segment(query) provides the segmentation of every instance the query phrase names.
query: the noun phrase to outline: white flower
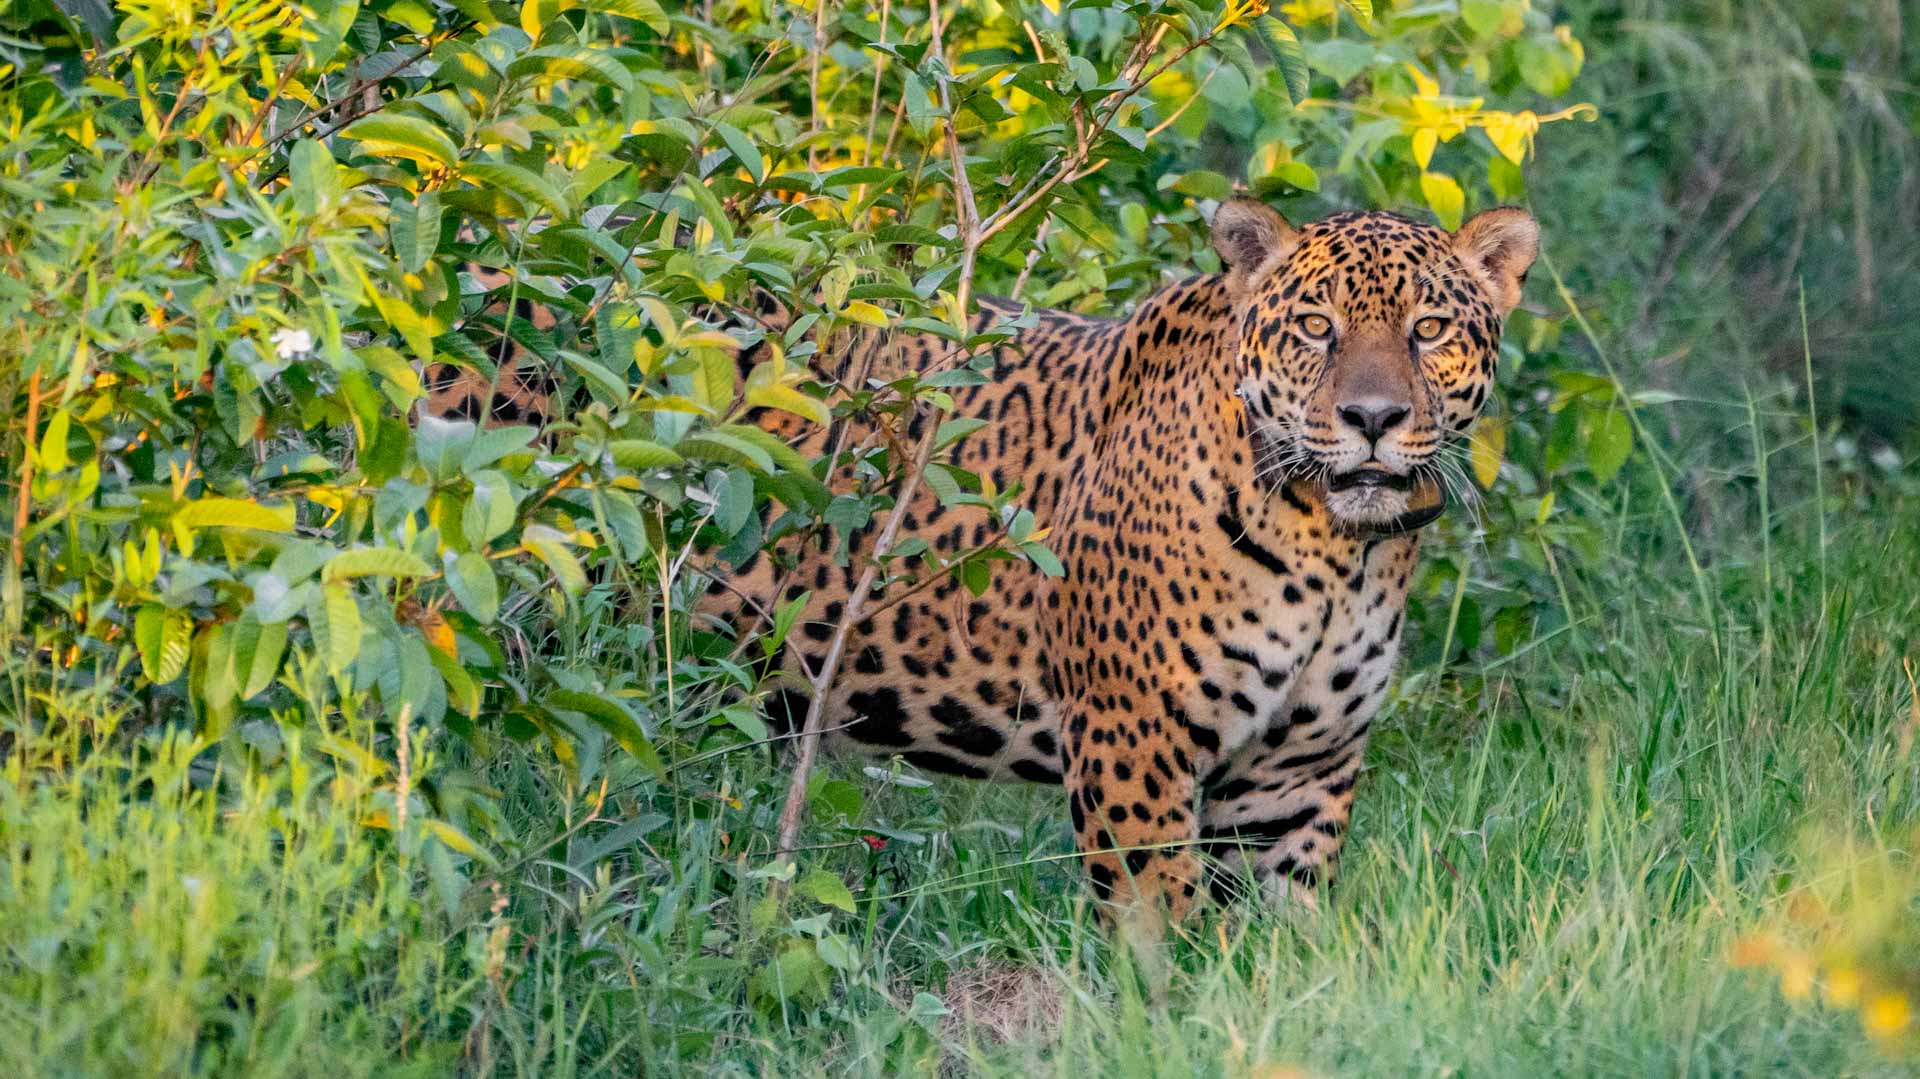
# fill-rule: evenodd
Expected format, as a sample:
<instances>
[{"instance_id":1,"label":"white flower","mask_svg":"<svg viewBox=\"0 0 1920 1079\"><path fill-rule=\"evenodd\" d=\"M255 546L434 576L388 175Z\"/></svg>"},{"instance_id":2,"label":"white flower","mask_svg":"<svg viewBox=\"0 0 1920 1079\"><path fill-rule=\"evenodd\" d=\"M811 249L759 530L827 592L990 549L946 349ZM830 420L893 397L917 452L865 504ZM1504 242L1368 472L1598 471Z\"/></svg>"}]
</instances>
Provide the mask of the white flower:
<instances>
[{"instance_id":1,"label":"white flower","mask_svg":"<svg viewBox=\"0 0 1920 1079\"><path fill-rule=\"evenodd\" d=\"M277 356L283 360L290 360L313 350L314 342L312 334L304 329L284 327L274 331L271 337Z\"/></svg>"}]
</instances>

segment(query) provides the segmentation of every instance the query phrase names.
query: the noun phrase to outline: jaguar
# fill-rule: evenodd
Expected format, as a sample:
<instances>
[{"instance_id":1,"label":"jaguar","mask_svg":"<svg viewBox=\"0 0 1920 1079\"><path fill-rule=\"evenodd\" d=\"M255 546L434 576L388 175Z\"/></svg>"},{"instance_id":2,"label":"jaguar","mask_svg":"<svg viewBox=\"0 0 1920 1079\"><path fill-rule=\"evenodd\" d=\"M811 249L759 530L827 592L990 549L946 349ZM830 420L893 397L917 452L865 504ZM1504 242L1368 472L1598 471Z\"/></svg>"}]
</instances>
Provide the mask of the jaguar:
<instances>
[{"instance_id":1,"label":"jaguar","mask_svg":"<svg viewBox=\"0 0 1920 1079\"><path fill-rule=\"evenodd\" d=\"M1454 231L1387 212L1342 212L1297 228L1264 202L1235 197L1215 211L1211 235L1223 269L1166 286L1120 319L1041 310L993 353L990 381L953 390L957 414L991 421L948 451L952 462L1004 486L1018 482L1065 568L1059 577L1013 563L978 597L951 576L873 609L851 627L823 715L835 743L939 773L1061 785L1092 891L1112 909L1178 920L1203 888L1311 905L1341 853L1369 734L1395 666L1422 529L1447 507L1447 451L1465 436L1491 391L1504 321L1517 305L1539 243L1535 219L1517 207L1485 210ZM851 559L811 547L785 570L762 558L712 593L710 609L727 616L808 597L783 661L792 670L818 668L876 537L871 526L849 537ZM429 372L433 410L503 420L548 414L550 386L503 364L509 395L457 369ZM995 523L922 491L904 507L900 533L952 554L989 539ZM950 341L898 333L832 358L836 373L882 378L951 361ZM825 454L824 435L765 419L808 455ZM786 689L772 710L791 724L807 709L802 690ZM981 300L979 326L1022 313L1021 304Z\"/></svg>"}]
</instances>

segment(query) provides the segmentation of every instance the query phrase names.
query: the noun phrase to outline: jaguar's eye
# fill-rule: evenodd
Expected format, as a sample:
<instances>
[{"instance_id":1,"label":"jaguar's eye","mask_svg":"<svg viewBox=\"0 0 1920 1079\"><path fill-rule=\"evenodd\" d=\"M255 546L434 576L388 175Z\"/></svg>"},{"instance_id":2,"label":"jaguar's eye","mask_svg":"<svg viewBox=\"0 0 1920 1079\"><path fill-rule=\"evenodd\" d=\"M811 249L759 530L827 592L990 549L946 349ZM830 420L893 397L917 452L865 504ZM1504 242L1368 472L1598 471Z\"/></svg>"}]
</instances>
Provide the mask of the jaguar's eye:
<instances>
[{"instance_id":1,"label":"jaguar's eye","mask_svg":"<svg viewBox=\"0 0 1920 1079\"><path fill-rule=\"evenodd\" d=\"M1320 314L1306 314L1300 320L1300 327L1307 336L1314 338L1326 338L1331 334L1333 327L1329 318Z\"/></svg>"},{"instance_id":2,"label":"jaguar's eye","mask_svg":"<svg viewBox=\"0 0 1920 1079\"><path fill-rule=\"evenodd\" d=\"M1446 319L1436 316L1427 316L1416 321L1413 328L1413 337L1420 342L1431 342L1439 338L1446 330L1448 323Z\"/></svg>"}]
</instances>

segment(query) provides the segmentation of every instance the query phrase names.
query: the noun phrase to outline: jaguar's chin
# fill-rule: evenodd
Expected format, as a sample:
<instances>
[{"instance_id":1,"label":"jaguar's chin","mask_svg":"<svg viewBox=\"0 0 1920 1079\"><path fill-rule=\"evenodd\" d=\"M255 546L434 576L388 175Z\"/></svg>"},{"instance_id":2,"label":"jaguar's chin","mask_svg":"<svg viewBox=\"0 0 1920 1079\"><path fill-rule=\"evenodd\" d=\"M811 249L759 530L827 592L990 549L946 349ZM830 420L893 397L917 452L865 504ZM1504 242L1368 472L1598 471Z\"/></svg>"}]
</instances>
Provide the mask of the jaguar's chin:
<instances>
[{"instance_id":1,"label":"jaguar's chin","mask_svg":"<svg viewBox=\"0 0 1920 1079\"><path fill-rule=\"evenodd\" d=\"M1391 521L1405 513L1410 508L1413 483L1413 478L1370 469L1363 469L1330 477L1325 483L1325 504L1336 521L1352 526L1367 527Z\"/></svg>"},{"instance_id":2,"label":"jaguar's chin","mask_svg":"<svg viewBox=\"0 0 1920 1079\"><path fill-rule=\"evenodd\" d=\"M1424 472L1409 474L1392 472L1383 468L1365 466L1330 476L1323 482L1323 498L1330 514L1340 526L1353 533L1364 535L1393 535L1411 532L1433 521L1444 512L1447 503L1444 490L1435 478Z\"/></svg>"}]
</instances>

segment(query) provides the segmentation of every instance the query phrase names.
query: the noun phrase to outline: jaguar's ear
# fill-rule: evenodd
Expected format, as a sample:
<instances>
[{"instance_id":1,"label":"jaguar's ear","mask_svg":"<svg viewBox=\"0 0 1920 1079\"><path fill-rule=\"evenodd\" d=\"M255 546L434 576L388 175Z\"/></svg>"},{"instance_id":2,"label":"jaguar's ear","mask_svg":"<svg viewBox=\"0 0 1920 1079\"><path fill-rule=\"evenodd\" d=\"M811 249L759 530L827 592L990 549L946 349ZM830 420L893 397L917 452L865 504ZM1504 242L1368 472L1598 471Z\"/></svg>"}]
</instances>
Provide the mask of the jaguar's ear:
<instances>
[{"instance_id":1,"label":"jaguar's ear","mask_svg":"<svg viewBox=\"0 0 1920 1079\"><path fill-rule=\"evenodd\" d=\"M1482 212L1466 222L1454 236L1455 250L1463 260L1482 271L1491 287L1495 306L1503 318L1518 305L1527 272L1538 254L1539 232L1535 219L1525 210L1513 207L1499 207Z\"/></svg>"},{"instance_id":2,"label":"jaguar's ear","mask_svg":"<svg viewBox=\"0 0 1920 1079\"><path fill-rule=\"evenodd\" d=\"M1227 268L1230 277L1236 285L1242 285L1275 257L1291 249L1297 238L1297 232L1279 213L1264 203L1248 197L1235 197L1221 204L1212 220L1212 242Z\"/></svg>"}]
</instances>

